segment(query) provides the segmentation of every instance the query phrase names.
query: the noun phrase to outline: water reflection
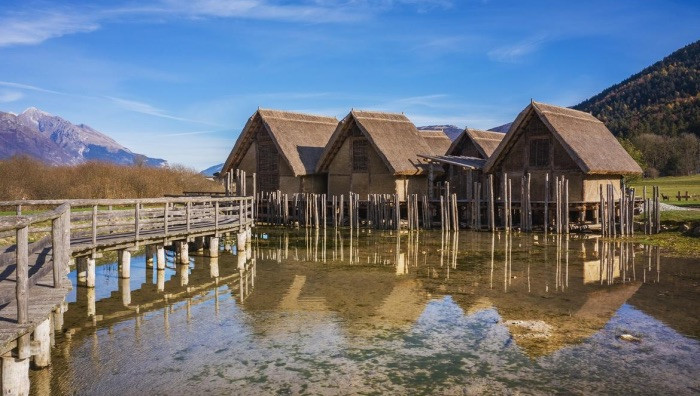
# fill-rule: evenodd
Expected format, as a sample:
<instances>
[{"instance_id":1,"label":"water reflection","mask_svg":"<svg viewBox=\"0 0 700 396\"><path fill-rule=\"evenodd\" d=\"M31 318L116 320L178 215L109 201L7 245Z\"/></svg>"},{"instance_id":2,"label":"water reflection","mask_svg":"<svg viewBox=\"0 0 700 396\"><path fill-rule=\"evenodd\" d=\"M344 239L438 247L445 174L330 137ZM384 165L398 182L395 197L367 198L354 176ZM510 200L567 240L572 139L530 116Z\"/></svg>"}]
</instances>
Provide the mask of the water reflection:
<instances>
[{"instance_id":1,"label":"water reflection","mask_svg":"<svg viewBox=\"0 0 700 396\"><path fill-rule=\"evenodd\" d=\"M191 388L222 392L239 383L258 393L286 392L335 393L333 386L370 392L428 391L469 393L507 390L541 392L590 391L603 384L605 392L689 390L697 381L686 374L700 368L698 338L697 286L700 275L697 260L665 257L658 248L625 242L573 236L499 233L380 232L360 229L354 233L308 229L297 231L260 229L253 243L239 251L225 239L219 259L192 255L189 265L179 265L176 257L169 253L166 269L155 269L141 256L132 257L132 279L117 279L113 264L98 267L97 289L79 288L62 319L65 332L58 336L55 362L47 383L69 393L123 393L123 381L132 371L128 365L139 361L138 375L129 378L145 392L182 393ZM617 337L624 332L632 332L643 340L640 345L626 344ZM625 373L636 377L622 385L618 378ZM646 361L644 369L630 363L642 358ZM580 371L599 369L582 380ZM657 381L658 372L674 381Z\"/></svg>"}]
</instances>

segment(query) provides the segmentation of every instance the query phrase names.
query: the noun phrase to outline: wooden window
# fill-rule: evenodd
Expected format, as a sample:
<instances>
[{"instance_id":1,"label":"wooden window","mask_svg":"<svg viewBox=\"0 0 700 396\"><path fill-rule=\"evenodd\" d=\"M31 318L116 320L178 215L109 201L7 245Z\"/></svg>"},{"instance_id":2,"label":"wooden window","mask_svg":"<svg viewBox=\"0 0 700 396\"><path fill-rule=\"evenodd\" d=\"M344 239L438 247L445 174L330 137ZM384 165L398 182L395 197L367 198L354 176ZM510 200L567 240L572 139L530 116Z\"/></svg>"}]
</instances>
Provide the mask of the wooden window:
<instances>
[{"instance_id":1,"label":"wooden window","mask_svg":"<svg viewBox=\"0 0 700 396\"><path fill-rule=\"evenodd\" d=\"M533 167L544 167L549 166L550 162L550 148L549 139L534 139L530 141L529 165Z\"/></svg>"},{"instance_id":2,"label":"wooden window","mask_svg":"<svg viewBox=\"0 0 700 396\"><path fill-rule=\"evenodd\" d=\"M270 137L266 132L261 132L257 134L257 182L259 191L274 191L278 189L279 171L279 157L278 152L274 143Z\"/></svg>"},{"instance_id":3,"label":"wooden window","mask_svg":"<svg viewBox=\"0 0 700 396\"><path fill-rule=\"evenodd\" d=\"M368 141L362 138L358 139L357 138L352 140L352 170L355 172L368 172Z\"/></svg>"}]
</instances>

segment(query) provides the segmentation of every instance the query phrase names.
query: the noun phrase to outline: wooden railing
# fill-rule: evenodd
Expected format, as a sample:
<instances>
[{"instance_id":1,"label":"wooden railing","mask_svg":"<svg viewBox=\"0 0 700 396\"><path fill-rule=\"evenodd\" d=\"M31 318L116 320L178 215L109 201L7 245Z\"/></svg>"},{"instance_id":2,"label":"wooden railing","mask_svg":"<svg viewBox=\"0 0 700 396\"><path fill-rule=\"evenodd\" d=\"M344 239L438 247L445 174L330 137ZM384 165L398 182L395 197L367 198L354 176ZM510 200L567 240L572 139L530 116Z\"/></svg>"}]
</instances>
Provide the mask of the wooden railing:
<instances>
[{"instance_id":1,"label":"wooden railing","mask_svg":"<svg viewBox=\"0 0 700 396\"><path fill-rule=\"evenodd\" d=\"M49 234L51 242L54 288L59 286L68 266L71 255L88 254L95 251L137 245L141 242L181 239L191 235L216 235L221 231L246 227L253 224L253 197L180 197L176 198L89 200L29 200L0 202L0 210L11 208L18 215L0 216L0 238L14 239L14 245L10 242L0 257L0 263L11 266L16 260L16 295L18 307L17 321L21 324L26 322L28 309L27 304L29 261L32 255L47 248ZM29 210L34 211L46 210L37 214L21 215ZM31 245L30 234L38 240ZM14 257L8 257L14 249Z\"/></svg>"},{"instance_id":2,"label":"wooden railing","mask_svg":"<svg viewBox=\"0 0 700 396\"><path fill-rule=\"evenodd\" d=\"M58 288L61 284L61 277L65 275L70 258L70 206L67 202L54 209L40 214L25 216L19 215L0 218L0 234L14 234L15 242L14 247L16 268L15 266L16 283L15 287L17 306L17 324L25 324L28 320L29 257L35 252L30 252L30 227L32 232L50 231L53 273L53 285ZM51 222L48 228L43 223ZM39 248L44 249L43 244L39 243Z\"/></svg>"}]
</instances>

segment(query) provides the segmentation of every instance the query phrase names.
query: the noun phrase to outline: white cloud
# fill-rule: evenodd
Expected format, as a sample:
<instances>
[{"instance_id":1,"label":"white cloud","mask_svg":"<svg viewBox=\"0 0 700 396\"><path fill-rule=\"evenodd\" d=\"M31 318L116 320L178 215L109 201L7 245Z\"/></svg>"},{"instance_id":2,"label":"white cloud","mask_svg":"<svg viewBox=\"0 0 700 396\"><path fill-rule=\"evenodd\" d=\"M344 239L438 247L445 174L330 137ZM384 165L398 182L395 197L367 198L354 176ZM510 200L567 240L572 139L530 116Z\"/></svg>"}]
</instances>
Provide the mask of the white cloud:
<instances>
[{"instance_id":1,"label":"white cloud","mask_svg":"<svg viewBox=\"0 0 700 396\"><path fill-rule=\"evenodd\" d=\"M49 39L75 33L90 32L99 28L98 23L87 17L86 14L72 13L64 13L56 11L56 12L7 15L0 17L0 47L4 47L16 45L29 45L38 44Z\"/></svg>"},{"instance_id":2,"label":"white cloud","mask_svg":"<svg viewBox=\"0 0 700 396\"><path fill-rule=\"evenodd\" d=\"M67 94L60 92L52 90L45 89L40 87L24 84L5 81L0 81L0 86L4 86L7 87L33 91L63 95L67 95Z\"/></svg>"},{"instance_id":3,"label":"white cloud","mask_svg":"<svg viewBox=\"0 0 700 396\"><path fill-rule=\"evenodd\" d=\"M526 56L538 50L546 41L547 37L544 35L538 35L517 43L515 44L498 47L491 50L488 53L489 58L494 61L510 63L516 63L522 60Z\"/></svg>"},{"instance_id":4,"label":"white cloud","mask_svg":"<svg viewBox=\"0 0 700 396\"><path fill-rule=\"evenodd\" d=\"M215 125L207 122L174 116L168 113L164 110L158 108L147 103L131 100L108 96L104 97L126 110L162 118L180 121L190 122L202 124Z\"/></svg>"},{"instance_id":5,"label":"white cloud","mask_svg":"<svg viewBox=\"0 0 700 396\"><path fill-rule=\"evenodd\" d=\"M0 90L0 103L8 103L16 101L23 98L24 97L23 93L18 91Z\"/></svg>"}]
</instances>

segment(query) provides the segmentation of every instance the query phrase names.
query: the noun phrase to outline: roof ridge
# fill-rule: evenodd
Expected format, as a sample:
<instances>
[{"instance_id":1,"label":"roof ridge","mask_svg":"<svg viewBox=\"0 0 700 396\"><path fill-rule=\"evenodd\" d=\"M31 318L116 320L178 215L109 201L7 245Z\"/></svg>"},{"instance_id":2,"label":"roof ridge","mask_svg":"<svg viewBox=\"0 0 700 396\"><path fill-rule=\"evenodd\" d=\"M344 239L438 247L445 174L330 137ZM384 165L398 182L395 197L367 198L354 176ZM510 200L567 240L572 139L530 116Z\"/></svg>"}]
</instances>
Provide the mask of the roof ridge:
<instances>
[{"instance_id":1,"label":"roof ridge","mask_svg":"<svg viewBox=\"0 0 700 396\"><path fill-rule=\"evenodd\" d=\"M333 118L338 119L334 116L329 116L310 113L306 113L298 111L284 110L280 109L264 108L258 108L257 110L258 112L263 111L271 111L290 114L307 116L323 118Z\"/></svg>"},{"instance_id":2,"label":"roof ridge","mask_svg":"<svg viewBox=\"0 0 700 396\"><path fill-rule=\"evenodd\" d=\"M330 120L334 118L328 117L330 121L326 122L317 120L312 120L292 119L282 117L270 116L266 116L265 118L277 119L279 120L292 121L309 123L328 124L337 124L339 120L335 119L334 123Z\"/></svg>"},{"instance_id":3,"label":"roof ridge","mask_svg":"<svg viewBox=\"0 0 700 396\"><path fill-rule=\"evenodd\" d=\"M586 118L574 115L563 113L557 113L552 111L539 109L540 112L548 114L559 115L571 118L579 119L585 121L602 123L602 121L601 121L592 115L590 115L590 117L591 118L587 117ZM573 110L576 111L578 110Z\"/></svg>"}]
</instances>

